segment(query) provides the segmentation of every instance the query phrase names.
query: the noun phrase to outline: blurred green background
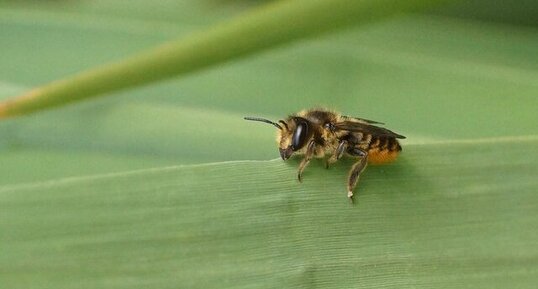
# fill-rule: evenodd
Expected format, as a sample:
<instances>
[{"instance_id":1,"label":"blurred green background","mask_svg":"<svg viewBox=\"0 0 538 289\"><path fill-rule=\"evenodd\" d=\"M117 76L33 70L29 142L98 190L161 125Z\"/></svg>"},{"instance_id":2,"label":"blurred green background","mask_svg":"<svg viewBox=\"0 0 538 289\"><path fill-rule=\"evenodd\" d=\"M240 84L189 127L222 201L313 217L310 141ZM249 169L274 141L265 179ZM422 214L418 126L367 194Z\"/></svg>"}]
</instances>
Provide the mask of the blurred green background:
<instances>
[{"instance_id":1,"label":"blurred green background","mask_svg":"<svg viewBox=\"0 0 538 289\"><path fill-rule=\"evenodd\" d=\"M421 13L410 14L287 45L176 79L105 96L101 98L0 122L0 277L12 288L73 288L84 284L91 288L175 288L179 285L204 288L294 287L299 288L534 288L538 274L537 221L538 63L538 1L479 1L452 4ZM108 63L175 38L197 32L268 1L203 0L123 1L65 1L0 1L0 97L4 99L40 85L101 64ZM294 181L296 162L282 163L278 158L273 127L243 121L245 114L276 119L311 106L326 106L352 115L385 122L390 129L407 136L401 158L393 165L367 170L359 188L360 206L352 207L345 200L344 180L349 162L326 172L317 161L308 168L303 185ZM263 162L233 162L256 159Z\"/></svg>"},{"instance_id":2,"label":"blurred green background","mask_svg":"<svg viewBox=\"0 0 538 289\"><path fill-rule=\"evenodd\" d=\"M408 142L417 142L536 134L536 112L538 37L531 13L538 6L532 1L501 2L473 1L458 6L453 4L427 13L405 16L290 45L194 74L186 78L163 82L91 101L0 123L0 184L15 183L177 164L188 164L230 160L271 159L277 157L272 129L243 122L241 116L252 115L275 118L312 106L327 106L345 113L386 122L390 128L409 136ZM261 1L208 1L160 1L155 4L139 1L0 1L0 19L1 23L0 96L6 98L31 88L94 66L110 62L173 38L195 32L248 9Z\"/></svg>"}]
</instances>

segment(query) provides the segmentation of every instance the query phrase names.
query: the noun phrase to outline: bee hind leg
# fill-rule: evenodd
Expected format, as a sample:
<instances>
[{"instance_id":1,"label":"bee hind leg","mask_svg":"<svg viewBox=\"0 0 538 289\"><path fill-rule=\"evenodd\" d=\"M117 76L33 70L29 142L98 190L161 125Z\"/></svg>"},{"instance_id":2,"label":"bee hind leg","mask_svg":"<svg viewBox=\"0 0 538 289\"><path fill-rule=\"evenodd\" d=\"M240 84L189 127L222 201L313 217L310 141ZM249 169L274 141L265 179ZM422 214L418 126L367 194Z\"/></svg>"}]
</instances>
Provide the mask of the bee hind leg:
<instances>
[{"instance_id":1,"label":"bee hind leg","mask_svg":"<svg viewBox=\"0 0 538 289\"><path fill-rule=\"evenodd\" d=\"M346 140L342 140L338 145L333 154L327 159L326 164L326 169L328 169L330 165L334 163L339 160L342 156L347 147L347 142Z\"/></svg>"},{"instance_id":2,"label":"bee hind leg","mask_svg":"<svg viewBox=\"0 0 538 289\"><path fill-rule=\"evenodd\" d=\"M301 162L299 166L297 175L299 182L302 182L302 174L304 170L309 163L313 156L315 149L315 142L316 141L312 140L308 143L304 158Z\"/></svg>"},{"instance_id":3,"label":"bee hind leg","mask_svg":"<svg viewBox=\"0 0 538 289\"><path fill-rule=\"evenodd\" d=\"M367 165L367 153L361 150L354 149L353 151L353 155L361 156L360 157L360 158L352 167L349 173L347 188L348 190L348 195L347 195L350 200L353 201L353 191L357 184L361 173L363 172Z\"/></svg>"}]
</instances>

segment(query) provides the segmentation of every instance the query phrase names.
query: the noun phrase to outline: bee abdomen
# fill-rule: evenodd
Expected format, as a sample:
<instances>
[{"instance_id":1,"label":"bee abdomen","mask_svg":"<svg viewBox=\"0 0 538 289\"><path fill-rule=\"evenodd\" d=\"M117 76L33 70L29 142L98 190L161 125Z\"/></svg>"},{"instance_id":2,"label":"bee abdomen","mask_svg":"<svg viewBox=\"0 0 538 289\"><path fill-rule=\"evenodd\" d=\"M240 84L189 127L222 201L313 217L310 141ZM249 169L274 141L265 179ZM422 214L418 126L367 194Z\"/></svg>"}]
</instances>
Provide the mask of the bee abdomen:
<instances>
[{"instance_id":1,"label":"bee abdomen","mask_svg":"<svg viewBox=\"0 0 538 289\"><path fill-rule=\"evenodd\" d=\"M367 141L369 137L369 141L368 150L376 149L381 150L397 151L401 151L401 147L399 143L396 138L390 137L381 136L381 137L372 136L368 136Z\"/></svg>"},{"instance_id":2,"label":"bee abdomen","mask_svg":"<svg viewBox=\"0 0 538 289\"><path fill-rule=\"evenodd\" d=\"M372 164L379 164L391 162L395 160L402 149L399 143L396 138L390 137L372 137L370 143L368 151L368 162Z\"/></svg>"}]
</instances>

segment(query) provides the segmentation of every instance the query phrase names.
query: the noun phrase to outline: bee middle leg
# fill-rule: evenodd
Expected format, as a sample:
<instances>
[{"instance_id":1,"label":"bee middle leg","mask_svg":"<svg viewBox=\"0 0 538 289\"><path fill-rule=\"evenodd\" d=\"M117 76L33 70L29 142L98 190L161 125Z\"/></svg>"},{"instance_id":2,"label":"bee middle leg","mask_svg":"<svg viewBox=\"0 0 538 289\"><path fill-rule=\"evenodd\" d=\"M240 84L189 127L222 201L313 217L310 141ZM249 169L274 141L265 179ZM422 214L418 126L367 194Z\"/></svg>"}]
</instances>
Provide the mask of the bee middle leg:
<instances>
[{"instance_id":1,"label":"bee middle leg","mask_svg":"<svg viewBox=\"0 0 538 289\"><path fill-rule=\"evenodd\" d=\"M361 173L363 172L367 165L367 153L361 150L354 149L353 151L354 155L359 156L360 158L352 167L349 173L347 188L348 190L348 198L350 198L352 202L353 200L353 191L357 184Z\"/></svg>"},{"instance_id":2,"label":"bee middle leg","mask_svg":"<svg viewBox=\"0 0 538 289\"><path fill-rule=\"evenodd\" d=\"M342 140L338 145L333 154L330 158L327 159L326 164L326 168L328 169L330 165L334 163L339 160L342 156L348 145L346 140Z\"/></svg>"},{"instance_id":3,"label":"bee middle leg","mask_svg":"<svg viewBox=\"0 0 538 289\"><path fill-rule=\"evenodd\" d=\"M302 174L307 165L308 165L314 154L315 148L315 142L316 141L312 140L308 143L304 158L301 162L298 169L298 173L297 175L299 182L302 182Z\"/></svg>"}]
</instances>

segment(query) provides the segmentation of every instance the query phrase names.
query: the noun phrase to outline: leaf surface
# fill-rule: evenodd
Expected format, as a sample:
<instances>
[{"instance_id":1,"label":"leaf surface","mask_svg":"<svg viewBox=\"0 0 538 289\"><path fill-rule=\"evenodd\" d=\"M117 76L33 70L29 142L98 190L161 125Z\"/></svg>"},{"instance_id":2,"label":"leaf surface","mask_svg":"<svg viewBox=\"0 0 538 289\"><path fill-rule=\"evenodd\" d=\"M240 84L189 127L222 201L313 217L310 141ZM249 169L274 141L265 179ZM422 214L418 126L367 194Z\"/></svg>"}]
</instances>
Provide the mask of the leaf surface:
<instances>
[{"instance_id":1,"label":"leaf surface","mask_svg":"<svg viewBox=\"0 0 538 289\"><path fill-rule=\"evenodd\" d=\"M192 288L288 287L325 288L432 287L455 288L470 287L477 288L534 287L538 270L537 230L538 208L536 172L538 168L536 154L529 158L529 153L538 143L536 137L522 142L502 141L409 146L399 162L388 166L369 167L359 184L357 205L350 205L345 194L345 171L350 163L342 163L327 171L317 161L309 167L301 185L295 179L295 163L287 164L281 161L246 161L164 168L100 176L76 178L3 188L0 192L1 199L0 222L3 250L0 266L4 285L10 288L37 288L48 283L56 288L70 288L82 281L87 288L141 288L145 287L168 288L180 285Z\"/></svg>"}]
</instances>

